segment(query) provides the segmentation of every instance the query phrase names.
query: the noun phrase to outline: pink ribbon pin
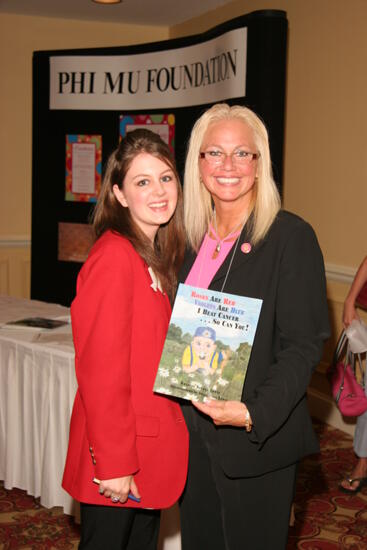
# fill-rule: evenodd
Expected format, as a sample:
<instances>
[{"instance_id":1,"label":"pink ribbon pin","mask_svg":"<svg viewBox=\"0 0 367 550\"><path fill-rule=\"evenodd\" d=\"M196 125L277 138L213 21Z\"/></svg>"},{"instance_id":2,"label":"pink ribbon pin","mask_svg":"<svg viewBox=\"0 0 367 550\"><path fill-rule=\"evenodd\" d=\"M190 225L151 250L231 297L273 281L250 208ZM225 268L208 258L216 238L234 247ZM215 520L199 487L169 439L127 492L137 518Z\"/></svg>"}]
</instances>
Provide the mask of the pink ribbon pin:
<instances>
[{"instance_id":1,"label":"pink ribbon pin","mask_svg":"<svg viewBox=\"0 0 367 550\"><path fill-rule=\"evenodd\" d=\"M251 251L252 247L250 243L248 242L246 242L241 245L241 251L246 254L247 254Z\"/></svg>"}]
</instances>

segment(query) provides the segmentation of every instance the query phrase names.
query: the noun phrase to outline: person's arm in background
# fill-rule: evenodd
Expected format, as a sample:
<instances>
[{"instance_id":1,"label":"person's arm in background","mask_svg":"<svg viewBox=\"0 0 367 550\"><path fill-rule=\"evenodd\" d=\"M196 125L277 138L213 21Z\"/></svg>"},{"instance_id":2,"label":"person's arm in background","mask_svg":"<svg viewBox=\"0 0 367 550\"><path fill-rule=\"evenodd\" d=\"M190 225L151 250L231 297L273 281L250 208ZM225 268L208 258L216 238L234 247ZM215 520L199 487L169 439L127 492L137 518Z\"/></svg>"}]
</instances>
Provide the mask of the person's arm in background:
<instances>
[{"instance_id":1,"label":"person's arm in background","mask_svg":"<svg viewBox=\"0 0 367 550\"><path fill-rule=\"evenodd\" d=\"M343 323L344 327L349 326L353 319L359 319L359 317L355 307L355 303L356 299L362 288L367 281L367 256L366 256L359 267L357 272L355 276L348 294L344 303L343 316Z\"/></svg>"}]
</instances>

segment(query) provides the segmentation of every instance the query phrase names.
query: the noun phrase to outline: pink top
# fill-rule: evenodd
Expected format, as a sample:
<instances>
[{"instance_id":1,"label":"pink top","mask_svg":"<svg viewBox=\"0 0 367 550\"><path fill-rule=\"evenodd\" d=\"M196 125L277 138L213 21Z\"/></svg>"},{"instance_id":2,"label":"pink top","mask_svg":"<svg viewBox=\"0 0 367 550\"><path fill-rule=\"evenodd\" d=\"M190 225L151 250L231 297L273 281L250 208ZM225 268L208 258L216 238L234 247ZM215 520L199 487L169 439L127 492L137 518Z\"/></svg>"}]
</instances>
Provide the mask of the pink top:
<instances>
[{"instance_id":1,"label":"pink top","mask_svg":"<svg viewBox=\"0 0 367 550\"><path fill-rule=\"evenodd\" d=\"M230 240L226 241L227 240L220 241L221 248L216 258L212 258L219 240L211 238L207 232L205 236L193 265L185 281L185 284L207 289L209 286L214 276L224 261L236 241L236 240L240 233L240 230L230 236ZM211 225L210 229L210 233L215 235L215 231Z\"/></svg>"}]
</instances>

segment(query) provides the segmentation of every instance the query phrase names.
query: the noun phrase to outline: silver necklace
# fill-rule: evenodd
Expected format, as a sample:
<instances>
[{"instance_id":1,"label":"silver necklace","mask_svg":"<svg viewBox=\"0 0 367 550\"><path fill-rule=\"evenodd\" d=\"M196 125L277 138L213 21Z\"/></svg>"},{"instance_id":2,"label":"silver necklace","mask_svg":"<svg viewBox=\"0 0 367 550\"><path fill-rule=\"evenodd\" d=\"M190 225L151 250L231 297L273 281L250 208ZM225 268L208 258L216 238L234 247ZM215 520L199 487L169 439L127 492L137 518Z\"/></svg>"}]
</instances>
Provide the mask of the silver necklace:
<instances>
[{"instance_id":1,"label":"silver necklace","mask_svg":"<svg viewBox=\"0 0 367 550\"><path fill-rule=\"evenodd\" d=\"M217 226L216 214L216 210L214 208L213 213L213 219L215 234L215 238L217 242L214 252L211 259L215 259L218 255L220 253L223 242L233 236L240 228L240 227L244 225L246 220L241 220L239 224L238 224L225 236L221 239L219 238Z\"/></svg>"},{"instance_id":2,"label":"silver necklace","mask_svg":"<svg viewBox=\"0 0 367 550\"><path fill-rule=\"evenodd\" d=\"M242 232L242 229L241 232L238 236L236 240L236 242L232 252L229 264L220 292L223 292L224 287L227 281L230 270L231 269L235 254L238 247L238 246ZM200 285L202 270L203 266L205 263L207 247L207 245L204 250L204 252L202 260L200 266L198 281L197 286L201 288Z\"/></svg>"},{"instance_id":3,"label":"silver necklace","mask_svg":"<svg viewBox=\"0 0 367 550\"><path fill-rule=\"evenodd\" d=\"M228 278L237 249L242 233L243 229L242 227L240 234L237 236L235 244L233 248L230 260L225 276L220 292L223 292L225 286ZM202 270L203 266L205 263L206 258L207 246L206 246L204 250L203 257L201 261L197 286L201 288L200 285ZM245 224L247 220L243 223Z\"/></svg>"}]
</instances>

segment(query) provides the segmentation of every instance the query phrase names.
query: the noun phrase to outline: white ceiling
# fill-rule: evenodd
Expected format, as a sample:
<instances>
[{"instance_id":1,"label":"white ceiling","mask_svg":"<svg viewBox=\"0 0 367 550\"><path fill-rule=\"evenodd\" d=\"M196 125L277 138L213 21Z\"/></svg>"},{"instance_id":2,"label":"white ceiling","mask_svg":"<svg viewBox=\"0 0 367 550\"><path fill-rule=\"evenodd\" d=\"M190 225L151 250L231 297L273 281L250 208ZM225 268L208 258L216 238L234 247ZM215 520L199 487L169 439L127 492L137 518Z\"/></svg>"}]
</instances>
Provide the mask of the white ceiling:
<instances>
[{"instance_id":1,"label":"white ceiling","mask_svg":"<svg viewBox=\"0 0 367 550\"><path fill-rule=\"evenodd\" d=\"M171 26L203 14L227 3L232 0L123 0L122 4L112 5L104 5L97 4L91 0L0 0L0 12L28 15L88 20L93 20L135 24Z\"/></svg>"}]
</instances>

